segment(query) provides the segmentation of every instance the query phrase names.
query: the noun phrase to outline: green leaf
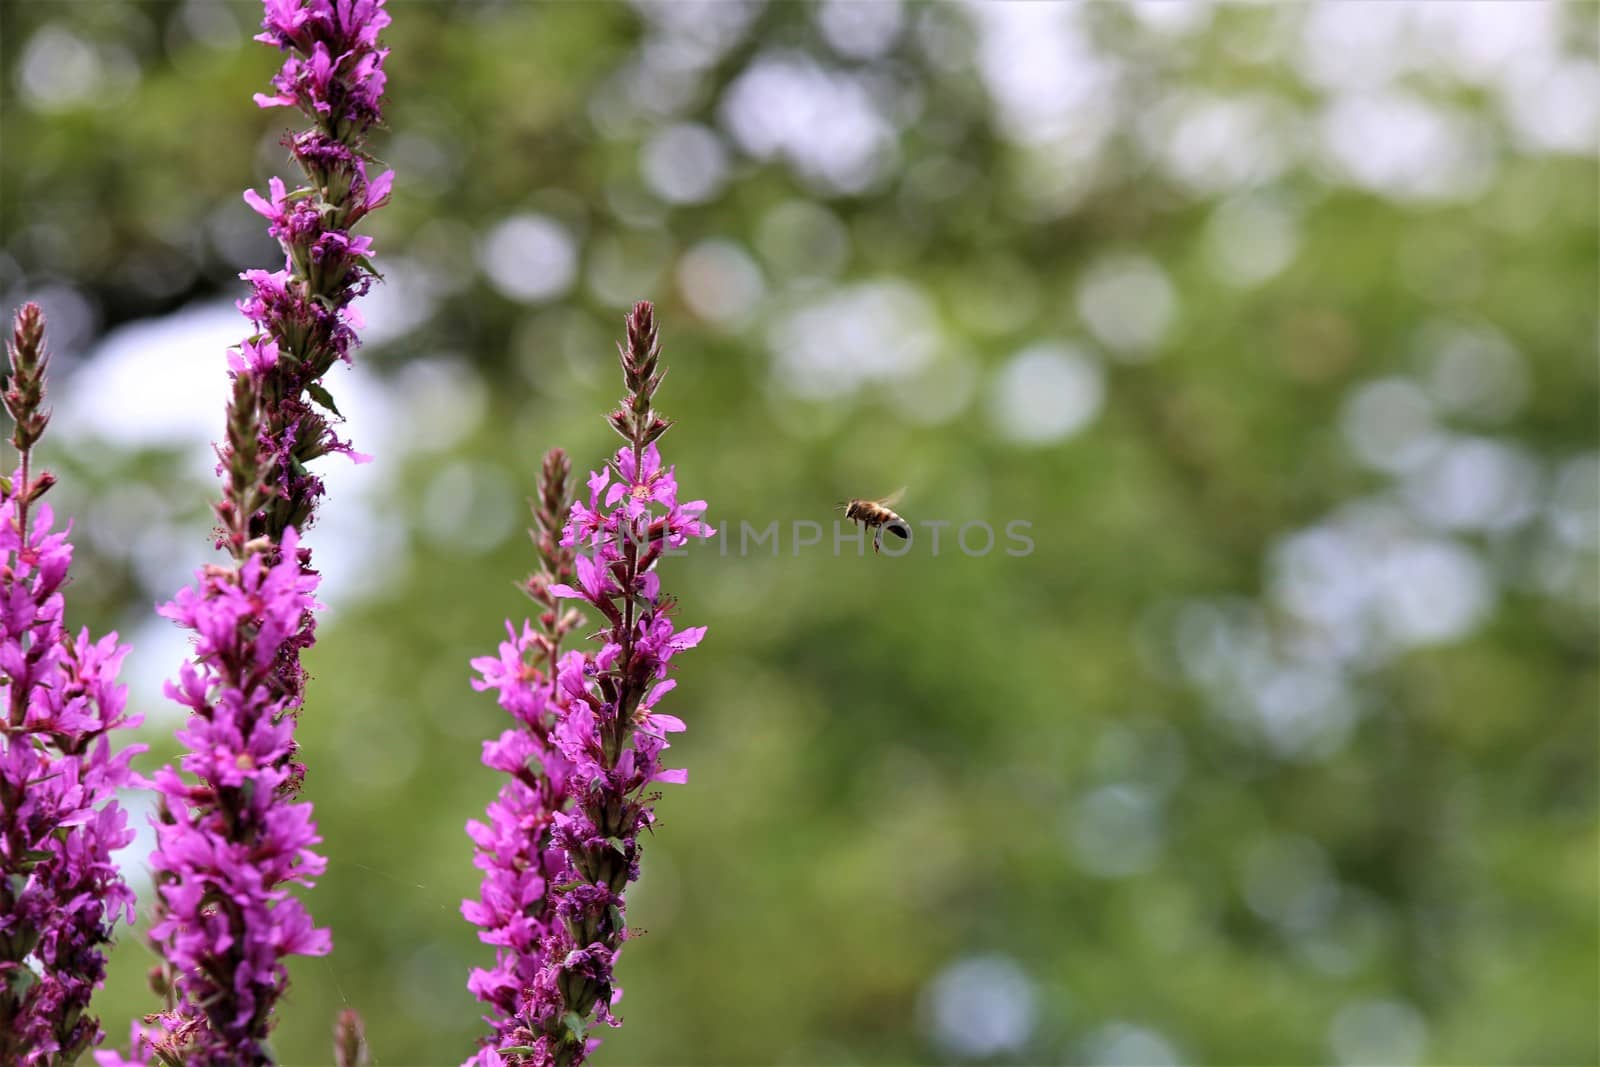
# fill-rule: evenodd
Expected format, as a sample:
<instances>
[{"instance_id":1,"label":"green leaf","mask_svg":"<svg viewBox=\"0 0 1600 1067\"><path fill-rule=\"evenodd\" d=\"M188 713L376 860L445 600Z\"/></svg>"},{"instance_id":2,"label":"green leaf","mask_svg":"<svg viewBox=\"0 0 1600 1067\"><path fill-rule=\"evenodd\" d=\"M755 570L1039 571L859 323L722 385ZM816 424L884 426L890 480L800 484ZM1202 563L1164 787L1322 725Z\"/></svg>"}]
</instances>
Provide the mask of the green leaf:
<instances>
[{"instance_id":1,"label":"green leaf","mask_svg":"<svg viewBox=\"0 0 1600 1067\"><path fill-rule=\"evenodd\" d=\"M379 280L385 280L383 274L377 270L369 257L365 256L359 256L354 258L354 262L375 278Z\"/></svg>"},{"instance_id":2,"label":"green leaf","mask_svg":"<svg viewBox=\"0 0 1600 1067\"><path fill-rule=\"evenodd\" d=\"M563 1022L571 1033L575 1035L580 1041L586 1037L586 1021L576 1013L570 1011L563 1015Z\"/></svg>"},{"instance_id":3,"label":"green leaf","mask_svg":"<svg viewBox=\"0 0 1600 1067\"><path fill-rule=\"evenodd\" d=\"M312 399L325 408L338 416L343 417L336 405L330 392L318 382L311 382L306 385L306 390Z\"/></svg>"},{"instance_id":4,"label":"green leaf","mask_svg":"<svg viewBox=\"0 0 1600 1067\"><path fill-rule=\"evenodd\" d=\"M9 971L6 978L7 985L13 997L19 1000L25 995L28 989L38 982L38 976L26 966L22 966Z\"/></svg>"},{"instance_id":5,"label":"green leaf","mask_svg":"<svg viewBox=\"0 0 1600 1067\"><path fill-rule=\"evenodd\" d=\"M36 866L53 858L54 853L48 850L36 849L30 849L22 853L21 857L22 861L19 865L24 872L32 871Z\"/></svg>"}]
</instances>

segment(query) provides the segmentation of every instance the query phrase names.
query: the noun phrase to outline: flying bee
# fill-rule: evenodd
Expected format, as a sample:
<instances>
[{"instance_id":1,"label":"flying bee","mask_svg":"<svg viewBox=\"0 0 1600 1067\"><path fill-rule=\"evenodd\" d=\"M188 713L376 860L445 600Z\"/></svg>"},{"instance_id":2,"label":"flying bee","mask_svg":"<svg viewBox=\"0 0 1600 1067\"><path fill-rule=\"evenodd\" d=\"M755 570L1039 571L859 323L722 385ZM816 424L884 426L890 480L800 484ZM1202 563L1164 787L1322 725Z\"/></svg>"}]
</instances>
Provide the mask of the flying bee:
<instances>
[{"instance_id":1,"label":"flying bee","mask_svg":"<svg viewBox=\"0 0 1600 1067\"><path fill-rule=\"evenodd\" d=\"M905 487L887 496L877 499L854 499L837 505L835 510L844 510L846 518L853 522L860 522L866 527L874 530L873 545L875 555L881 551L881 533L886 529L903 539L909 539L909 524L893 510L893 506L904 496Z\"/></svg>"}]
</instances>

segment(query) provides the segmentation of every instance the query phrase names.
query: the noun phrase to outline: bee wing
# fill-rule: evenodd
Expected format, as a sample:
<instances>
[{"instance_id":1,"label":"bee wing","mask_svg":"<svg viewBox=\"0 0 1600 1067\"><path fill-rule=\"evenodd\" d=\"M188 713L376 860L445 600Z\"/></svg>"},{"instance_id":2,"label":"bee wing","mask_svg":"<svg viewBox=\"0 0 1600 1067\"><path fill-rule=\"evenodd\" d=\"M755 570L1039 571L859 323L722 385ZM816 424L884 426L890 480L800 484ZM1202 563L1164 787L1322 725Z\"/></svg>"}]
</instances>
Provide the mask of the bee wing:
<instances>
[{"instance_id":1,"label":"bee wing","mask_svg":"<svg viewBox=\"0 0 1600 1067\"><path fill-rule=\"evenodd\" d=\"M891 494L874 501L879 505L886 508L894 508L904 496L908 488L903 486Z\"/></svg>"}]
</instances>

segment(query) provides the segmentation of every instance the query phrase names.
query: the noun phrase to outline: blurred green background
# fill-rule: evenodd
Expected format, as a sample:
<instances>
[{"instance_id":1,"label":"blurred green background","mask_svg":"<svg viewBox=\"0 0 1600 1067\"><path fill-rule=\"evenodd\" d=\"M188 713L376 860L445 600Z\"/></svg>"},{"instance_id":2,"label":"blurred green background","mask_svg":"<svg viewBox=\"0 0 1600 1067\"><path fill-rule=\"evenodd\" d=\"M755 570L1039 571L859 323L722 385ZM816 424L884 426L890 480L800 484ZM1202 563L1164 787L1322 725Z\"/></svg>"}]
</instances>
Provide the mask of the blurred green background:
<instances>
[{"instance_id":1,"label":"blurred green background","mask_svg":"<svg viewBox=\"0 0 1600 1067\"><path fill-rule=\"evenodd\" d=\"M483 1030L464 978L491 954L457 912L478 883L462 828L498 787L478 751L508 720L469 685L468 658L493 650L532 559L522 528L540 453L559 443L589 470L615 443L601 418L622 388L610 346L633 299L658 301L670 374L658 401L680 423L663 442L684 490L735 536L663 567L663 583L710 638L682 662L670 709L690 723L673 752L691 782L668 790L629 915L643 929L620 962L624 1022L596 1059L603 1064L1062 1063L1594 1063L1597 1057L1596 661L1600 472L1596 435L1597 30L1593 6L1541 4L458 4L393 0L388 119L373 148L399 172L394 203L370 220L387 286L367 300L367 346L330 384L371 467L330 470L331 500L313 538L329 602L300 733L330 869L308 902L336 939L331 958L297 961L275 1041L285 1064L326 1064L336 1009L360 1009L379 1065L459 1063ZM227 345L242 335L237 271L279 260L239 191L291 171L278 142L294 117L250 104L275 69L253 4L38 2L0 7L0 294L46 304L55 354L57 506L78 516L69 620L123 631L152 766L174 753L159 689L185 646L150 610L204 561ZM922 535L902 559L793 546L793 521L832 522L834 501L904 485L908 519L948 521L937 557ZM125 929L99 1004L114 1043L151 1004L142 938ZM953 533L972 521L1031 522L1032 554L962 554ZM737 532L777 521L782 539L741 555Z\"/></svg>"}]
</instances>

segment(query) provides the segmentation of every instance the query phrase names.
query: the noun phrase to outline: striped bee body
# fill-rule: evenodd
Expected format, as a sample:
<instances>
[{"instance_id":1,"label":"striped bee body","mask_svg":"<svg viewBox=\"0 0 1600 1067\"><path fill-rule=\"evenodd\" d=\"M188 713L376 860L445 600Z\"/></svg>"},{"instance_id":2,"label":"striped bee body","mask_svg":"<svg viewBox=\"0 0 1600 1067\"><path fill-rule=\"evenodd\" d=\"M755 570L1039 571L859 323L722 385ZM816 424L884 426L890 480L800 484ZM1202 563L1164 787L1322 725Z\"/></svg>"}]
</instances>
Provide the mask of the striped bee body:
<instances>
[{"instance_id":1,"label":"striped bee body","mask_svg":"<svg viewBox=\"0 0 1600 1067\"><path fill-rule=\"evenodd\" d=\"M853 522L858 522L874 531L873 546L875 554L881 552L881 535L885 529L904 539L909 539L909 525L892 507L906 491L902 489L881 499L853 499L838 506L844 510L846 518Z\"/></svg>"}]
</instances>

